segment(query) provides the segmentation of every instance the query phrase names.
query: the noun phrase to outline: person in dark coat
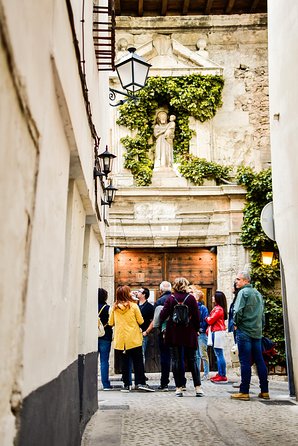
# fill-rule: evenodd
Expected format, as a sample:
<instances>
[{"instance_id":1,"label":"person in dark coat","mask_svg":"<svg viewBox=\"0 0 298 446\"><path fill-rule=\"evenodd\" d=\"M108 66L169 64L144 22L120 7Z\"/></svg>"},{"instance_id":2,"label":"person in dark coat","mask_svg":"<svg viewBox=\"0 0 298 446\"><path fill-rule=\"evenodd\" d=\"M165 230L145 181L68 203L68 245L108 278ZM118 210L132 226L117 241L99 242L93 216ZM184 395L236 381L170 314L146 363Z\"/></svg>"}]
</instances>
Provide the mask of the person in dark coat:
<instances>
[{"instance_id":1,"label":"person in dark coat","mask_svg":"<svg viewBox=\"0 0 298 446\"><path fill-rule=\"evenodd\" d=\"M154 305L155 312L154 313L154 318L146 330L142 335L147 336L154 328L158 328L158 344L160 355L160 363L161 371L160 386L157 388L162 391L168 391L169 387L168 387L170 380L171 357L170 348L164 343L164 325L166 324L161 324L159 319L160 311L163 307L165 302L171 295L171 291L172 287L171 283L167 281L163 281L160 285L160 289L161 295ZM154 325L154 321L156 321L156 326Z\"/></svg>"},{"instance_id":2,"label":"person in dark coat","mask_svg":"<svg viewBox=\"0 0 298 446\"><path fill-rule=\"evenodd\" d=\"M174 293L165 301L164 306L160 314L160 321L163 322L168 318L165 335L165 344L171 348L173 374L176 387L176 396L180 397L184 395L182 388L185 382L185 375L184 360L187 364L192 375L197 397L204 396L201 386L200 374L198 368L196 358L196 353L198 346L198 335L200 327L200 314L195 297L189 293L189 281L185 278L181 277L175 279L173 286ZM188 325L178 325L172 319L174 308L177 302L181 303L184 302L188 307L190 320Z\"/></svg>"},{"instance_id":3,"label":"person in dark coat","mask_svg":"<svg viewBox=\"0 0 298 446\"><path fill-rule=\"evenodd\" d=\"M101 321L105 328L105 332L104 336L98 338L98 350L100 361L101 380L102 382L103 390L107 390L111 389L111 385L109 377L109 359L111 347L112 339L112 327L108 325L109 313L109 309L110 307L107 303L108 294L106 290L102 288L98 288L98 309L99 317Z\"/></svg>"}]
</instances>

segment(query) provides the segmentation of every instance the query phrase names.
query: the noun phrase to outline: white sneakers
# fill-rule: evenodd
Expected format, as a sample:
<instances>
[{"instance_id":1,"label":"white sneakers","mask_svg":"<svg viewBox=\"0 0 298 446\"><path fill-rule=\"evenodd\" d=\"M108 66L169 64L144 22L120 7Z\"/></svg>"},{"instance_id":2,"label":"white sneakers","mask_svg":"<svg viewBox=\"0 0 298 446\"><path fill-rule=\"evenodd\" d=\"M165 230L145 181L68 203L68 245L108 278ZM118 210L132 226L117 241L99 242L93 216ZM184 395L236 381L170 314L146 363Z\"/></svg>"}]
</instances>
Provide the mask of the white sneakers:
<instances>
[{"instance_id":1,"label":"white sneakers","mask_svg":"<svg viewBox=\"0 0 298 446\"><path fill-rule=\"evenodd\" d=\"M195 389L196 393L196 397L200 397L204 396L204 393L202 389L201 390L201 386L196 386Z\"/></svg>"},{"instance_id":2,"label":"white sneakers","mask_svg":"<svg viewBox=\"0 0 298 446\"><path fill-rule=\"evenodd\" d=\"M182 387L177 387L175 392L175 396L178 397L183 397L183 391Z\"/></svg>"}]
</instances>

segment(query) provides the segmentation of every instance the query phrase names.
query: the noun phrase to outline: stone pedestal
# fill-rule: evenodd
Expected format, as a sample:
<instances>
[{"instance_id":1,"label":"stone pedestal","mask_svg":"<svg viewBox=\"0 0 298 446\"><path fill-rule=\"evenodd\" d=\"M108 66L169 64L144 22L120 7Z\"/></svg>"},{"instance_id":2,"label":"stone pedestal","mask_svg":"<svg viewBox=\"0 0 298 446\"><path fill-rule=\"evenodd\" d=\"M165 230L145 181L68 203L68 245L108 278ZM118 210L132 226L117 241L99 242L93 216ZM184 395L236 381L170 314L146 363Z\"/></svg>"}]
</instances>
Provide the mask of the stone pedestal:
<instances>
[{"instance_id":1,"label":"stone pedestal","mask_svg":"<svg viewBox=\"0 0 298 446\"><path fill-rule=\"evenodd\" d=\"M181 177L177 175L173 169L169 167L164 167L162 168L154 169L152 177L152 181L151 185L154 187L176 187L178 188L183 187L187 187L188 183L186 179Z\"/></svg>"}]
</instances>

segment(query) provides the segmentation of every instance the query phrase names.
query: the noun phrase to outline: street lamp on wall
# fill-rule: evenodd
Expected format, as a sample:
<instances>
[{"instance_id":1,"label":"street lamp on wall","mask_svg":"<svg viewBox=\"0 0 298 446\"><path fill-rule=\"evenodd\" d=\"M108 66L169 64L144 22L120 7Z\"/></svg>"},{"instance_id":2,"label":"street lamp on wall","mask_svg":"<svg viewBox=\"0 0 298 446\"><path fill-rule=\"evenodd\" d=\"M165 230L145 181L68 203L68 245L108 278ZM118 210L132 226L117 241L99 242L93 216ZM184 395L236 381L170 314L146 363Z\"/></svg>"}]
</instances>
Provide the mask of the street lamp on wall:
<instances>
[{"instance_id":1,"label":"street lamp on wall","mask_svg":"<svg viewBox=\"0 0 298 446\"><path fill-rule=\"evenodd\" d=\"M272 264L274 255L274 252L263 251L262 253L261 251L262 261L263 265L270 266Z\"/></svg>"},{"instance_id":2,"label":"street lamp on wall","mask_svg":"<svg viewBox=\"0 0 298 446\"><path fill-rule=\"evenodd\" d=\"M135 53L136 49L132 47L128 49L129 53L121 58L115 65L116 70L122 87L126 92L110 88L110 93L109 97L111 101L116 101L116 95L119 94L131 99L136 100L135 92L139 90L145 86L151 64L147 63L142 57ZM128 100L126 99L118 102L114 104L110 102L110 105L115 106L121 105Z\"/></svg>"},{"instance_id":3,"label":"street lamp on wall","mask_svg":"<svg viewBox=\"0 0 298 446\"><path fill-rule=\"evenodd\" d=\"M98 155L97 154L97 158L94 169L94 179L97 177L101 177L101 179L104 175L107 179L109 173L112 171L112 166L114 158L117 156L113 154L108 151L108 146L106 146L106 148L104 152Z\"/></svg>"},{"instance_id":4,"label":"street lamp on wall","mask_svg":"<svg viewBox=\"0 0 298 446\"><path fill-rule=\"evenodd\" d=\"M102 207L108 205L110 208L114 200L117 189L112 184L112 180L108 176L112 169L113 159L117 156L108 151L108 146L106 146L105 151L98 155L98 143L94 147L95 155L95 162L94 166L93 175L95 182L95 192L96 202L98 195L98 187L97 178L101 179L100 180L101 188L105 196L99 200ZM97 207L97 213L100 220L100 212ZM105 210L104 213L104 220L107 224L105 217Z\"/></svg>"},{"instance_id":5,"label":"street lamp on wall","mask_svg":"<svg viewBox=\"0 0 298 446\"><path fill-rule=\"evenodd\" d=\"M110 184L105 189L105 196L106 204L108 204L110 208L112 204L113 203L115 198L115 194L118 189L112 185L112 180L110 180Z\"/></svg>"}]
</instances>

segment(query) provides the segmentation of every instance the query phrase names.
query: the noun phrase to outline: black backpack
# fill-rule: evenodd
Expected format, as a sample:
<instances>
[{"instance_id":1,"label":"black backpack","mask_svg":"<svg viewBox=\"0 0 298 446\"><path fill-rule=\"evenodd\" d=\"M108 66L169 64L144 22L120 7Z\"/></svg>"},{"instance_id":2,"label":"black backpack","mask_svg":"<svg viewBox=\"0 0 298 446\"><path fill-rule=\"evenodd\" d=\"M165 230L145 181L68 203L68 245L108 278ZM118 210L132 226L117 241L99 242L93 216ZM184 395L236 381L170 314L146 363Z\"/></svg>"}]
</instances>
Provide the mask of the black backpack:
<instances>
[{"instance_id":1,"label":"black backpack","mask_svg":"<svg viewBox=\"0 0 298 446\"><path fill-rule=\"evenodd\" d=\"M176 302L176 304L173 311L172 319L174 323L180 326L184 326L186 327L189 323L190 318L189 315L189 309L187 305L185 303L189 295L188 293L182 303L179 303L175 297L174 298Z\"/></svg>"}]
</instances>

